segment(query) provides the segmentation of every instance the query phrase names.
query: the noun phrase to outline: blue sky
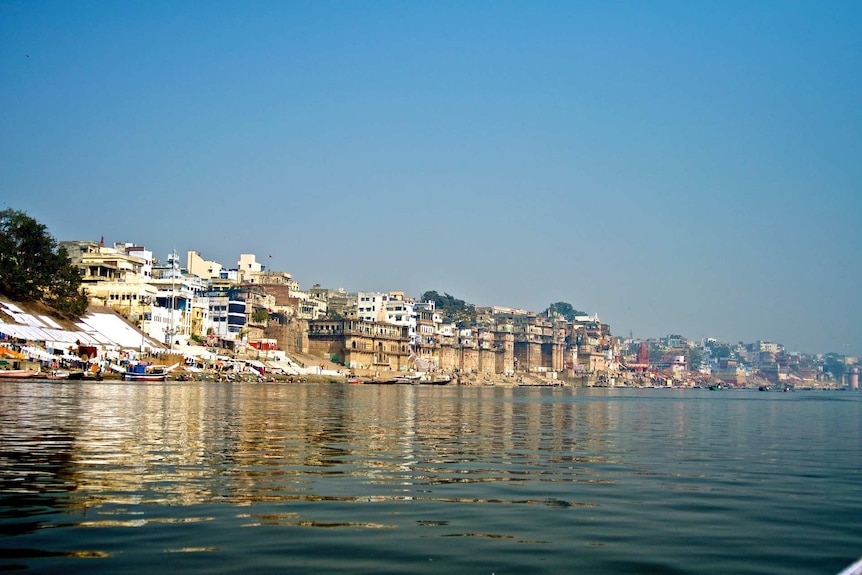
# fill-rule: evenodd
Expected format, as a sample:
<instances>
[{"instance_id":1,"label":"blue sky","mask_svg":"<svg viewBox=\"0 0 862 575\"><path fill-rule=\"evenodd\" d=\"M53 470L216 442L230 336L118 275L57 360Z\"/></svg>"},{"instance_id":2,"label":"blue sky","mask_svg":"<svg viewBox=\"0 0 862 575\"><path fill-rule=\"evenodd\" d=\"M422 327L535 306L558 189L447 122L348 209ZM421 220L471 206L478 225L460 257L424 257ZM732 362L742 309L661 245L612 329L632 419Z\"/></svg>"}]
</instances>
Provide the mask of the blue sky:
<instances>
[{"instance_id":1,"label":"blue sky","mask_svg":"<svg viewBox=\"0 0 862 575\"><path fill-rule=\"evenodd\" d=\"M302 284L371 291L446 292L477 305L500 305L540 311L559 300L596 314L618 334L652 338L672 333L734 341L774 340L798 351L862 354L861 246L862 232L862 2L478 2L0 2L0 208L21 209L47 226L55 238L144 243L162 261L171 249L196 251L231 268L244 252L291 274Z\"/></svg>"}]
</instances>

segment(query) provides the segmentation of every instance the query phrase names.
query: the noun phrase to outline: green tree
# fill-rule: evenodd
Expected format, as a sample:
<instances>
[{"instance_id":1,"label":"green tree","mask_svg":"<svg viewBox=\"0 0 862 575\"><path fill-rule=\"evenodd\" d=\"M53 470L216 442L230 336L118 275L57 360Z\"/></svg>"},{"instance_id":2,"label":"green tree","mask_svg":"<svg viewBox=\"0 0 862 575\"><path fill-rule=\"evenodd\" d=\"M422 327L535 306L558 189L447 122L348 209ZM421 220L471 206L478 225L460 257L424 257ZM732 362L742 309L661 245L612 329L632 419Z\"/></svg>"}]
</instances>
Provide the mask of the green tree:
<instances>
[{"instance_id":1,"label":"green tree","mask_svg":"<svg viewBox=\"0 0 862 575\"><path fill-rule=\"evenodd\" d=\"M694 371L698 370L701 366L703 361L703 357L702 353L700 349L695 347L696 348L689 348L687 354L688 352L688 361L689 369Z\"/></svg>"},{"instance_id":2,"label":"green tree","mask_svg":"<svg viewBox=\"0 0 862 575\"><path fill-rule=\"evenodd\" d=\"M656 364L662 361L663 355L663 350L658 344L654 342L650 342L648 345L648 352L649 362L652 364Z\"/></svg>"},{"instance_id":3,"label":"green tree","mask_svg":"<svg viewBox=\"0 0 862 575\"><path fill-rule=\"evenodd\" d=\"M421 298L424 301L434 301L437 310L445 317L447 321L453 322L460 327L470 326L475 324L477 315L475 306L464 301L456 298L447 293L441 295L436 291L426 291Z\"/></svg>"},{"instance_id":4,"label":"green tree","mask_svg":"<svg viewBox=\"0 0 862 575\"><path fill-rule=\"evenodd\" d=\"M588 315L584 312L576 309L570 304L566 302L558 302L550 304L544 313L549 316L553 313L560 313L567 321L573 321L576 316Z\"/></svg>"},{"instance_id":5,"label":"green tree","mask_svg":"<svg viewBox=\"0 0 862 575\"><path fill-rule=\"evenodd\" d=\"M265 308L256 308L252 315L252 320L257 323L262 323L266 322L269 318L269 311Z\"/></svg>"},{"instance_id":6,"label":"green tree","mask_svg":"<svg viewBox=\"0 0 862 575\"><path fill-rule=\"evenodd\" d=\"M85 293L80 292L81 276L71 263L65 248L58 245L45 226L20 211L8 209L0 211L0 293L12 299L23 301L41 301L61 312L72 317L79 317L86 311L88 299Z\"/></svg>"},{"instance_id":7,"label":"green tree","mask_svg":"<svg viewBox=\"0 0 862 575\"><path fill-rule=\"evenodd\" d=\"M825 372L831 373L834 378L839 379L846 373L847 369L846 364L843 357L836 353L830 351L824 358L823 368Z\"/></svg>"},{"instance_id":8,"label":"green tree","mask_svg":"<svg viewBox=\"0 0 862 575\"><path fill-rule=\"evenodd\" d=\"M325 319L331 319L338 320L345 319L343 315L339 312L332 309L327 309L325 317L327 318Z\"/></svg>"},{"instance_id":9,"label":"green tree","mask_svg":"<svg viewBox=\"0 0 862 575\"><path fill-rule=\"evenodd\" d=\"M711 356L716 359L729 358L734 357L730 346L723 344L713 344L708 346L711 350Z\"/></svg>"}]
</instances>

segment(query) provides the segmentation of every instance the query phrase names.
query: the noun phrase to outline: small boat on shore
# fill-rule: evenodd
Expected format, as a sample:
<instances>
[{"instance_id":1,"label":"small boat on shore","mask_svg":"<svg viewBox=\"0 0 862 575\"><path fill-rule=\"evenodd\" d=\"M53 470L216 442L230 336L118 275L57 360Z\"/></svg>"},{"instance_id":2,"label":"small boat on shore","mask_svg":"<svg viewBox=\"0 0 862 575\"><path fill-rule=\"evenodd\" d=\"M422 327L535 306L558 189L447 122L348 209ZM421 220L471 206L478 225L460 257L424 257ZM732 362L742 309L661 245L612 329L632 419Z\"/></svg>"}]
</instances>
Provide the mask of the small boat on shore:
<instances>
[{"instance_id":1,"label":"small boat on shore","mask_svg":"<svg viewBox=\"0 0 862 575\"><path fill-rule=\"evenodd\" d=\"M402 374L394 377L393 382L401 384L424 385L447 385L451 380L450 375L422 372L412 372L410 373Z\"/></svg>"},{"instance_id":2,"label":"small boat on shore","mask_svg":"<svg viewBox=\"0 0 862 575\"><path fill-rule=\"evenodd\" d=\"M68 380L70 377L70 372L65 370L53 370L44 376L49 380Z\"/></svg>"},{"instance_id":3,"label":"small boat on shore","mask_svg":"<svg viewBox=\"0 0 862 575\"><path fill-rule=\"evenodd\" d=\"M141 363L130 366L122 375L123 381L152 381L157 382L162 381L166 381L168 374L180 364L176 364L169 367L158 365Z\"/></svg>"},{"instance_id":4,"label":"small boat on shore","mask_svg":"<svg viewBox=\"0 0 862 575\"><path fill-rule=\"evenodd\" d=\"M26 369L11 369L7 370L0 370L0 378L29 378L36 377L40 374L38 370Z\"/></svg>"}]
</instances>

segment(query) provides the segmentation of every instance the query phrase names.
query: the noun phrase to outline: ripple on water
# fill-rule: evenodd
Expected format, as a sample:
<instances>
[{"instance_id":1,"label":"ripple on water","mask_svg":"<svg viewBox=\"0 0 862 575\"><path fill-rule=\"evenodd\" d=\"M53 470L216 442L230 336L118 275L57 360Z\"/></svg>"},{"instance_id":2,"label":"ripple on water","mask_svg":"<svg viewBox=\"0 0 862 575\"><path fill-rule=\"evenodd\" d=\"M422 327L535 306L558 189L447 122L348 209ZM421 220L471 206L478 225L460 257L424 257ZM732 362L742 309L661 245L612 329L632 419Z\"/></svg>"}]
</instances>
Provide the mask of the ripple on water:
<instances>
[{"instance_id":1,"label":"ripple on water","mask_svg":"<svg viewBox=\"0 0 862 575\"><path fill-rule=\"evenodd\" d=\"M0 501L1 567L51 571L78 570L141 573L154 556L170 556L171 567L184 572L315 572L438 573L442 571L517 573L773 573L836 572L851 562L862 543L854 522L862 513L858 445L862 444L862 402L852 393L841 401L819 401L821 395L800 393L793 402L756 400L755 394L608 390L541 390L404 387L356 389L338 385L248 386L218 384L139 386L77 384L38 388L0 382Z\"/></svg>"}]
</instances>

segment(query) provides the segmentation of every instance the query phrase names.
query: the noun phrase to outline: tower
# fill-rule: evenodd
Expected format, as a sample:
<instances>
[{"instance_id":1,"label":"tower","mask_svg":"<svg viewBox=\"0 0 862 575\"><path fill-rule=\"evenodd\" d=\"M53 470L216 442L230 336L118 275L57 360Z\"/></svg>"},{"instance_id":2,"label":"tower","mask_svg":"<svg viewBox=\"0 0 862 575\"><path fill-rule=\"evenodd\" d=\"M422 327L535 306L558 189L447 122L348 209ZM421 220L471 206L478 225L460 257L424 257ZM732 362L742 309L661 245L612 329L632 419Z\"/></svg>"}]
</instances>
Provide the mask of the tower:
<instances>
[{"instance_id":1,"label":"tower","mask_svg":"<svg viewBox=\"0 0 862 575\"><path fill-rule=\"evenodd\" d=\"M637 354L637 364L645 365L649 363L649 355L648 348L645 342L641 342L638 349Z\"/></svg>"}]
</instances>

